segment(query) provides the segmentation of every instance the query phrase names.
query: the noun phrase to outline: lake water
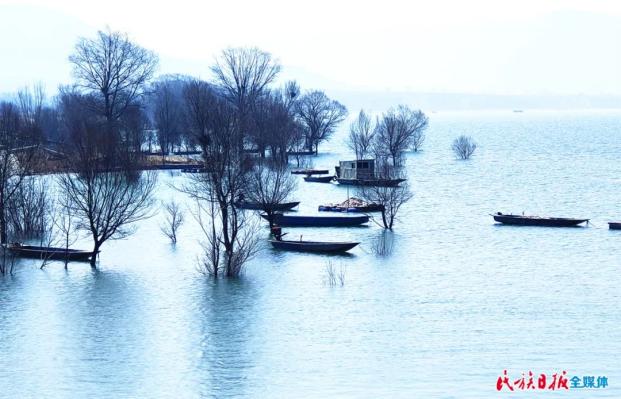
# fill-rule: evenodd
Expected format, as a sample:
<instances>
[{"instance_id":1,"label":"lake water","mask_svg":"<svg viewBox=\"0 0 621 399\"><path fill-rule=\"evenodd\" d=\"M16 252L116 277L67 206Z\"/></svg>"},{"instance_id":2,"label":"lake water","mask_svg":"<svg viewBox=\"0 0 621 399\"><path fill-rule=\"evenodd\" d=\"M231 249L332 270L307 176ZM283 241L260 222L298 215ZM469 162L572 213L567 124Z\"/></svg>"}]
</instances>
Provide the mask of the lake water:
<instances>
[{"instance_id":1,"label":"lake water","mask_svg":"<svg viewBox=\"0 0 621 399\"><path fill-rule=\"evenodd\" d=\"M377 254L375 250L384 233L378 226L342 229L287 229L292 237L361 241L348 257L275 252L262 240L263 251L249 264L242 279L214 281L197 272L199 229L189 213L176 248L159 232L160 214L142 224L130 239L105 244L97 272L85 264L71 264L67 272L56 262L39 271L37 262L21 261L14 276L0 277L0 396L25 398L114 397L416 398L482 398L513 397L496 391L496 380L505 368L513 380L525 372L553 374L566 370L569 376L607 376L610 386L581 392L580 397L621 397L621 298L621 232L608 231L606 221L621 219L621 112L439 113L431 115L424 152L407 154L407 166L415 198L403 208L394 232L384 239L392 242L392 253ZM497 226L488 214L495 211L592 218L590 227L565 229ZM302 201L299 213L315 212L318 204L345 200L346 188L301 180L294 198ZM314 166L332 168L338 160L351 158L343 145L346 128L322 148ZM472 135L480 145L471 161L455 161L449 144L458 134ZM184 176L161 173L159 199L183 198L166 184L183 182ZM345 273L344 286L326 284L326 265L330 262ZM578 397L569 393L544 391L540 397ZM534 397L532 392L514 397ZM259 233L267 239L267 227Z\"/></svg>"}]
</instances>

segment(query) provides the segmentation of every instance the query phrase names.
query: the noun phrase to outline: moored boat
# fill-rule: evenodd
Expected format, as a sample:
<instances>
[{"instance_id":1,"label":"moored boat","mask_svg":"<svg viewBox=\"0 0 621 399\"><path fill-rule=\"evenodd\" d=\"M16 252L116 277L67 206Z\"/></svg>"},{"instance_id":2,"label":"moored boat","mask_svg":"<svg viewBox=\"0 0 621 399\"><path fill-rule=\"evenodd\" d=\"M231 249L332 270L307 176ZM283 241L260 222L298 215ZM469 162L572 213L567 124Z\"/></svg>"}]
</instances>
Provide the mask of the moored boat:
<instances>
[{"instance_id":1,"label":"moored boat","mask_svg":"<svg viewBox=\"0 0 621 399\"><path fill-rule=\"evenodd\" d=\"M273 247L277 249L286 250L306 252L329 253L345 252L353 248L359 244L358 242L328 242L310 241L278 240L269 240Z\"/></svg>"},{"instance_id":2,"label":"moored boat","mask_svg":"<svg viewBox=\"0 0 621 399\"><path fill-rule=\"evenodd\" d=\"M609 229L614 230L621 230L621 222L608 222L609 226Z\"/></svg>"},{"instance_id":3,"label":"moored boat","mask_svg":"<svg viewBox=\"0 0 621 399\"><path fill-rule=\"evenodd\" d=\"M317 174L319 175L324 174L328 174L330 170L326 169L298 169L296 170L292 170L291 173L294 174L312 175Z\"/></svg>"},{"instance_id":4,"label":"moored boat","mask_svg":"<svg viewBox=\"0 0 621 399\"><path fill-rule=\"evenodd\" d=\"M512 225L529 226L559 227L572 227L589 221L589 219L562 218L560 217L549 217L529 216L505 214L499 213L491 215L495 221L500 223Z\"/></svg>"},{"instance_id":5,"label":"moored boat","mask_svg":"<svg viewBox=\"0 0 621 399\"><path fill-rule=\"evenodd\" d=\"M388 187L395 187L406 180L401 178L397 179L354 179L336 178L337 182L342 185L365 186Z\"/></svg>"},{"instance_id":6,"label":"moored boat","mask_svg":"<svg viewBox=\"0 0 621 399\"><path fill-rule=\"evenodd\" d=\"M315 176L309 175L303 178L307 182L329 183L333 180L334 180L334 176L331 175L327 176Z\"/></svg>"},{"instance_id":7,"label":"moored boat","mask_svg":"<svg viewBox=\"0 0 621 399\"><path fill-rule=\"evenodd\" d=\"M269 204L269 206L265 206L261 203L245 201L239 201L234 203L235 207L242 209L257 210L287 211L293 209L301 203L299 201L282 203L276 204Z\"/></svg>"},{"instance_id":8,"label":"moored boat","mask_svg":"<svg viewBox=\"0 0 621 399\"><path fill-rule=\"evenodd\" d=\"M335 167L336 173L336 179L338 183L343 185L364 186L395 187L406 180L402 178L396 178L396 176L383 176L377 173L376 172L374 159L364 159L366 160L340 161L338 166Z\"/></svg>"},{"instance_id":9,"label":"moored boat","mask_svg":"<svg viewBox=\"0 0 621 399\"><path fill-rule=\"evenodd\" d=\"M34 246L15 243L7 245L7 249L15 255L20 257L33 258L45 260L89 261L94 256L96 256L96 252L90 251L53 247Z\"/></svg>"},{"instance_id":10,"label":"moored boat","mask_svg":"<svg viewBox=\"0 0 621 399\"><path fill-rule=\"evenodd\" d=\"M369 222L369 217L365 215L355 215L323 216L301 215L287 215L279 213L273 215L273 223L279 226L288 227L342 227L357 226ZM261 214L261 217L268 221L268 216L265 214Z\"/></svg>"}]
</instances>

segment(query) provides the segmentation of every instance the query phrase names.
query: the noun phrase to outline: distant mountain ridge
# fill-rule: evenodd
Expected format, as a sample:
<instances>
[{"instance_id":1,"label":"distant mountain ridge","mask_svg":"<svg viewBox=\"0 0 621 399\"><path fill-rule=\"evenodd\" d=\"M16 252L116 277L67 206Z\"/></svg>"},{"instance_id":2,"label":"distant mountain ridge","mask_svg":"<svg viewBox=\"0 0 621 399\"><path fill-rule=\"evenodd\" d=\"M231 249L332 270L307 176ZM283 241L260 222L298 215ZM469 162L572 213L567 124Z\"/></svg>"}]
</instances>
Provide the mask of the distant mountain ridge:
<instances>
[{"instance_id":1,"label":"distant mountain ridge","mask_svg":"<svg viewBox=\"0 0 621 399\"><path fill-rule=\"evenodd\" d=\"M373 111L382 111L398 104L405 104L428 111L445 110L521 110L536 109L540 110L549 109L567 110L574 109L621 109L621 96L605 95L498 95L451 93L417 93L413 92L337 90L327 90L329 95L346 105L351 113L362 108Z\"/></svg>"}]
</instances>

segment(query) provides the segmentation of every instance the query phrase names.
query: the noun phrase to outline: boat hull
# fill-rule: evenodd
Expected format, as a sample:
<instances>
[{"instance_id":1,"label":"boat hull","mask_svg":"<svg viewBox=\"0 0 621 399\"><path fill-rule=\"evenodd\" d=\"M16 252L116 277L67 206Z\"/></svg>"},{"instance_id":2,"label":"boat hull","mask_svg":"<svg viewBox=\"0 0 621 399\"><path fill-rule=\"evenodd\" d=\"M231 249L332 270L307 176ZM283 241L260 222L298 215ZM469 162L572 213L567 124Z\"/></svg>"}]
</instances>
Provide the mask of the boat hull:
<instances>
[{"instance_id":1,"label":"boat hull","mask_svg":"<svg viewBox=\"0 0 621 399\"><path fill-rule=\"evenodd\" d=\"M342 185L361 186L391 187L396 187L402 182L406 179L376 179L368 180L356 179L352 179L336 178L337 182Z\"/></svg>"},{"instance_id":2,"label":"boat hull","mask_svg":"<svg viewBox=\"0 0 621 399\"><path fill-rule=\"evenodd\" d=\"M357 226L369 222L369 217L365 215L349 216L329 216L325 217L321 216L313 216L291 215L275 214L273 217L273 221L276 225L284 227L342 227ZM263 214L261 216L266 220L268 220L267 215Z\"/></svg>"},{"instance_id":3,"label":"boat hull","mask_svg":"<svg viewBox=\"0 0 621 399\"><path fill-rule=\"evenodd\" d=\"M44 260L81 261L85 262L90 260L96 253L91 251L87 251L52 247L46 247L22 245L18 246L11 245L6 248L14 254L19 257L39 259Z\"/></svg>"},{"instance_id":4,"label":"boat hull","mask_svg":"<svg viewBox=\"0 0 621 399\"><path fill-rule=\"evenodd\" d=\"M614 230L621 230L621 222L609 222L609 229Z\"/></svg>"},{"instance_id":5,"label":"boat hull","mask_svg":"<svg viewBox=\"0 0 621 399\"><path fill-rule=\"evenodd\" d=\"M360 243L354 242L323 242L301 241L287 241L269 240L272 245L275 249L284 250L303 252L324 253L335 253L348 251L358 245Z\"/></svg>"},{"instance_id":6,"label":"boat hull","mask_svg":"<svg viewBox=\"0 0 621 399\"><path fill-rule=\"evenodd\" d=\"M334 176L307 176L303 179L307 182L327 183L330 183L333 179L334 181Z\"/></svg>"},{"instance_id":7,"label":"boat hull","mask_svg":"<svg viewBox=\"0 0 621 399\"><path fill-rule=\"evenodd\" d=\"M321 175L322 174L328 174L330 170L326 169L303 169L301 170L294 170L290 172L293 174L312 175L317 174Z\"/></svg>"},{"instance_id":8,"label":"boat hull","mask_svg":"<svg viewBox=\"0 0 621 399\"><path fill-rule=\"evenodd\" d=\"M276 211L285 211L290 210L294 208L299 205L299 201L295 202L290 202L278 204L274 204L269 207L269 210ZM242 201L243 202L237 202L233 205L240 209L257 210L265 210L262 204Z\"/></svg>"},{"instance_id":9,"label":"boat hull","mask_svg":"<svg viewBox=\"0 0 621 399\"><path fill-rule=\"evenodd\" d=\"M586 222L590 219L555 218L533 217L515 215L492 215L495 221L501 223L510 225L529 226L556 227L573 227Z\"/></svg>"}]
</instances>

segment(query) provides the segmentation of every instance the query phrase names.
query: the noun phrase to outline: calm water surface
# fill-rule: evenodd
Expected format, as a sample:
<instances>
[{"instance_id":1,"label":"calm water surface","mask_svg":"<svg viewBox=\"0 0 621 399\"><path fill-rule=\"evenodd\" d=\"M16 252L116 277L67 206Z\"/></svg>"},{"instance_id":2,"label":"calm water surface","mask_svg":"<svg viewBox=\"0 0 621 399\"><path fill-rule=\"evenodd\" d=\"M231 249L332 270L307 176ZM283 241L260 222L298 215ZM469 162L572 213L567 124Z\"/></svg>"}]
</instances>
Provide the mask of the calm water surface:
<instances>
[{"instance_id":1,"label":"calm water surface","mask_svg":"<svg viewBox=\"0 0 621 399\"><path fill-rule=\"evenodd\" d=\"M313 239L356 240L362 242L348 258L276 252L263 243L264 250L249 265L243 279L214 281L197 272L199 229L189 214L176 249L159 231L160 215L143 223L131 239L105 244L97 272L86 265L72 264L67 272L57 263L39 271L37 262L22 261L14 275L0 279L0 396L25 398L102 397L313 397L496 398L495 380L505 368L516 380L523 371L608 376L610 387L582 393L580 397L621 397L621 321L620 298L621 234L607 230L606 221L620 218L619 189L621 182L621 112L432 113L424 152L406 155L414 199L404 207L394 233L385 235L378 226L343 229L289 229L289 235ZM587 228L561 229L497 226L487 214L496 211L592 218L593 225ZM314 212L320 203L345 200L347 189L333 185L305 183L301 180L295 197L302 201L299 213ZM341 144L345 128L315 158L315 167L332 167L338 160L351 158ZM472 135L480 145L470 162L456 161L449 150L451 140L461 134ZM183 182L184 176L161 173L159 199L183 198L166 184ZM345 285L331 287L325 282L327 262L345 271ZM379 255L375 251L382 238L393 244L391 253ZM578 397L575 393L544 392L541 397Z\"/></svg>"}]
</instances>

